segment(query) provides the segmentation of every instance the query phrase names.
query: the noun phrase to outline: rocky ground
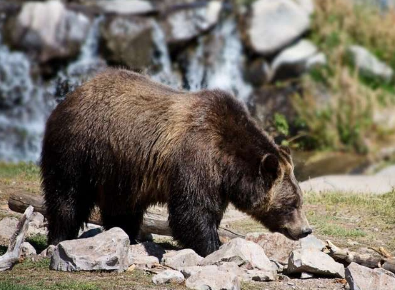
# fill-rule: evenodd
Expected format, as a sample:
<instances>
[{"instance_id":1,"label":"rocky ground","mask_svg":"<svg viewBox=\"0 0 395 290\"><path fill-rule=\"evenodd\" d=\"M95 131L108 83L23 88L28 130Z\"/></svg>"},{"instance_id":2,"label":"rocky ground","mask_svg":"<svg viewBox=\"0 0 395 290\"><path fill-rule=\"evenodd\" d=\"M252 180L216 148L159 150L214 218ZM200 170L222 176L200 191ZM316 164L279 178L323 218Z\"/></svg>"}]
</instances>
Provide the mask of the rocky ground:
<instances>
[{"instance_id":1,"label":"rocky ground","mask_svg":"<svg viewBox=\"0 0 395 290\"><path fill-rule=\"evenodd\" d=\"M191 250L182 250L170 237L154 236L153 242L146 242L129 246L129 241L123 231L116 229L88 238L76 241L65 242L56 248L42 252L46 246L45 235L45 220L37 213L29 229L27 240L33 247L26 243L23 247L23 253L26 257L10 271L0 272L0 288L15 284L22 289L165 289L175 289L198 288L202 285L211 285L213 289L218 289L218 283L229 289L305 289L348 289L351 276L358 282L357 275L368 275L375 278L368 282L385 285L392 285L391 276L352 264L348 279L343 265L334 261L325 247L326 240L330 240L342 249L346 248L360 254L381 257L374 251L382 247L392 256L395 252L395 244L392 238L395 234L395 221L392 209L395 201L393 194L358 196L354 194L344 195L337 193L307 193L305 199L307 212L318 239L310 239L310 242L292 242L278 234L269 234L258 224L243 215L232 210L227 213L223 226L242 234L245 238L228 241L219 251L203 259ZM37 168L24 165L15 166L1 165L0 175L1 229L0 234L3 238L2 244L6 244L7 239L15 226L20 214L12 212L7 208L7 199L11 193L22 192L29 192L33 195L40 193ZM91 228L90 237L98 231ZM391 168L382 172L392 172Z\"/></svg>"}]
</instances>

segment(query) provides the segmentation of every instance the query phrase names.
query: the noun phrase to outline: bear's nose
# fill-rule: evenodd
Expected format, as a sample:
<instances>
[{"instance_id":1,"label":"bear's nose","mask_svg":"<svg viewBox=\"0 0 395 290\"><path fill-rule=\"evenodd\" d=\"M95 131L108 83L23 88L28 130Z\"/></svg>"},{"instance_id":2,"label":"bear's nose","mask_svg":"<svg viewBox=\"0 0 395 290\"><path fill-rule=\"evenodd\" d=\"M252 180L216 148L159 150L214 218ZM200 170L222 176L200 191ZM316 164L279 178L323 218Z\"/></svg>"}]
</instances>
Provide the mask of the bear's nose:
<instances>
[{"instance_id":1,"label":"bear's nose","mask_svg":"<svg viewBox=\"0 0 395 290\"><path fill-rule=\"evenodd\" d=\"M307 236L311 234L312 234L313 230L312 232L312 228L308 227L306 227L302 229L302 231L303 235Z\"/></svg>"}]
</instances>

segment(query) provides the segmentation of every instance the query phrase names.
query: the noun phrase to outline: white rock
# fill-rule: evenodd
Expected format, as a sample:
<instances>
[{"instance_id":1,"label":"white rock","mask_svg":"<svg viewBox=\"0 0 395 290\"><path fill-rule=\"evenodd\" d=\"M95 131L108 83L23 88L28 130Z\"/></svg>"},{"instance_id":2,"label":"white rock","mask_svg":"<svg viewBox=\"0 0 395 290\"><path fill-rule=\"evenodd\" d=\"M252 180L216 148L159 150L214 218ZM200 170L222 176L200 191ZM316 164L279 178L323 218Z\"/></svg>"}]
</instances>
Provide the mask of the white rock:
<instances>
[{"instance_id":1,"label":"white rock","mask_svg":"<svg viewBox=\"0 0 395 290\"><path fill-rule=\"evenodd\" d=\"M51 257L53 254L56 248L56 246L52 245L50 245L40 253L39 256L46 257Z\"/></svg>"},{"instance_id":2,"label":"white rock","mask_svg":"<svg viewBox=\"0 0 395 290\"><path fill-rule=\"evenodd\" d=\"M320 251L312 249L299 249L292 252L289 258L287 272L291 274L296 273L301 273L305 272L329 277L337 277L344 278L344 266L341 264L336 262L328 255Z\"/></svg>"},{"instance_id":3,"label":"white rock","mask_svg":"<svg viewBox=\"0 0 395 290\"><path fill-rule=\"evenodd\" d=\"M345 273L345 277L349 285L351 290L391 290L395 289L395 278L380 271L380 269L370 269L366 267L359 265L353 262L346 268Z\"/></svg>"},{"instance_id":4,"label":"white rock","mask_svg":"<svg viewBox=\"0 0 395 290\"><path fill-rule=\"evenodd\" d=\"M51 0L44 2L25 2L17 18L10 38L14 45L30 52L34 51L40 61L44 62L54 58L75 56L79 51L79 47L86 38L90 24L90 20L84 14L68 10L61 1Z\"/></svg>"},{"instance_id":5,"label":"white rock","mask_svg":"<svg viewBox=\"0 0 395 290\"><path fill-rule=\"evenodd\" d=\"M203 258L197 254L191 249L183 249L183 250L172 252L167 253L163 255L162 262L163 264L172 268L177 269L181 267L185 267L196 266L203 260Z\"/></svg>"},{"instance_id":6,"label":"white rock","mask_svg":"<svg viewBox=\"0 0 395 290\"><path fill-rule=\"evenodd\" d=\"M156 244L152 242L145 242L129 246L129 260L131 264L135 264L138 268L143 269L152 268L152 266L158 264L162 258L165 252L163 248Z\"/></svg>"},{"instance_id":7,"label":"white rock","mask_svg":"<svg viewBox=\"0 0 395 290\"><path fill-rule=\"evenodd\" d=\"M300 240L301 248L305 250L310 249L314 249L320 251L322 251L326 246L326 244L322 241L317 238L313 235L310 235L306 237L301 239Z\"/></svg>"},{"instance_id":8,"label":"white rock","mask_svg":"<svg viewBox=\"0 0 395 290\"><path fill-rule=\"evenodd\" d=\"M29 224L28 230L26 234L27 237L31 237L37 235L42 235L46 236L48 233L48 231L44 224L44 217L41 213L37 212L35 212L34 211L32 220Z\"/></svg>"},{"instance_id":9,"label":"white rock","mask_svg":"<svg viewBox=\"0 0 395 290\"><path fill-rule=\"evenodd\" d=\"M395 165L391 165L391 166L386 167L375 174L375 175L382 176L392 176L390 177L395 178Z\"/></svg>"},{"instance_id":10,"label":"white rock","mask_svg":"<svg viewBox=\"0 0 395 290\"><path fill-rule=\"evenodd\" d=\"M17 218L11 217L4 217L0 222L0 243L8 246L9 242L11 238L15 232L17 228L18 222L19 222Z\"/></svg>"},{"instance_id":11,"label":"white rock","mask_svg":"<svg viewBox=\"0 0 395 290\"><path fill-rule=\"evenodd\" d=\"M325 57L322 53L318 53L317 47L311 42L307 40L301 40L294 45L290 47L285 49L278 54L273 61L271 67L271 75L270 79L274 79L279 78L284 79L298 76L305 72L313 67L326 63Z\"/></svg>"},{"instance_id":12,"label":"white rock","mask_svg":"<svg viewBox=\"0 0 395 290\"><path fill-rule=\"evenodd\" d=\"M251 241L258 244L263 248L264 252L269 259L274 260L282 264L287 264L290 253L294 250L300 247L300 241L294 241L287 238L283 235L279 233L248 233L246 236L246 240Z\"/></svg>"},{"instance_id":13,"label":"white rock","mask_svg":"<svg viewBox=\"0 0 395 290\"><path fill-rule=\"evenodd\" d=\"M176 10L169 13L163 23L163 26L166 33L167 42L174 44L175 43L182 43L190 40L213 27L218 21L222 7L222 1L210 1L202 7L196 7L185 9Z\"/></svg>"},{"instance_id":14,"label":"white rock","mask_svg":"<svg viewBox=\"0 0 395 290\"><path fill-rule=\"evenodd\" d=\"M37 254L35 249L30 243L26 242L23 242L21 246L21 257L28 257L32 255L36 255Z\"/></svg>"},{"instance_id":15,"label":"white rock","mask_svg":"<svg viewBox=\"0 0 395 290\"><path fill-rule=\"evenodd\" d=\"M304 272L302 272L300 278L303 279L309 279L314 278L314 275L310 273Z\"/></svg>"},{"instance_id":16,"label":"white rock","mask_svg":"<svg viewBox=\"0 0 395 290\"><path fill-rule=\"evenodd\" d=\"M211 254L203 259L200 263L200 265L218 265L224 262L235 262L237 265L247 269L257 269L265 272L265 274L271 279L269 280L274 280L276 275L276 270L274 270L270 261L265 254L264 250L257 244L253 242L245 240L241 238L236 238L225 244L221 246L219 250Z\"/></svg>"},{"instance_id":17,"label":"white rock","mask_svg":"<svg viewBox=\"0 0 395 290\"><path fill-rule=\"evenodd\" d=\"M208 265L210 266L192 266L179 268L179 270L184 276L187 280L190 276L197 274L199 272L204 270L207 271L217 272L218 270L218 266L212 265Z\"/></svg>"},{"instance_id":18,"label":"white rock","mask_svg":"<svg viewBox=\"0 0 395 290\"><path fill-rule=\"evenodd\" d=\"M352 45L348 49L353 59L355 65L362 73L379 77L383 78L385 80L389 80L393 77L393 72L392 68L387 65L376 57L365 48L361 46L356 45Z\"/></svg>"},{"instance_id":19,"label":"white rock","mask_svg":"<svg viewBox=\"0 0 395 290\"><path fill-rule=\"evenodd\" d=\"M103 270L112 271L110 270L125 271L130 265L128 255L130 242L127 234L121 228L113 228L107 231L90 238L72 240L64 241L58 244L51 258L50 269L64 271L79 271L83 270L87 271L98 270Z\"/></svg>"},{"instance_id":20,"label":"white rock","mask_svg":"<svg viewBox=\"0 0 395 290\"><path fill-rule=\"evenodd\" d=\"M242 276L243 281L253 281L262 282L271 281L273 280L271 275L268 275L267 272L258 270L245 270L244 274Z\"/></svg>"},{"instance_id":21,"label":"white rock","mask_svg":"<svg viewBox=\"0 0 395 290\"><path fill-rule=\"evenodd\" d=\"M114 0L110 1L106 0L99 0L94 3L94 5L101 8L105 12L110 13L114 13L119 15L123 15L127 14L132 15L140 14L144 14L152 12L155 10L153 6L149 1L133 0Z\"/></svg>"},{"instance_id":22,"label":"white rock","mask_svg":"<svg viewBox=\"0 0 395 290\"><path fill-rule=\"evenodd\" d=\"M209 267L202 267L203 269L196 273L191 275L186 281L186 286L191 289L202 290L240 290L240 282L237 274L231 272L219 271L214 271Z\"/></svg>"},{"instance_id":23,"label":"white rock","mask_svg":"<svg viewBox=\"0 0 395 290\"><path fill-rule=\"evenodd\" d=\"M251 6L252 11L250 21L247 26L247 42L252 49L258 53L266 55L275 53L302 35L308 28L310 23L309 14L300 6L292 0L279 0L275 1L269 0L259 0L254 2Z\"/></svg>"},{"instance_id":24,"label":"white rock","mask_svg":"<svg viewBox=\"0 0 395 290\"><path fill-rule=\"evenodd\" d=\"M301 6L309 15L313 14L314 10L314 5L313 0L294 0L297 4Z\"/></svg>"},{"instance_id":25,"label":"white rock","mask_svg":"<svg viewBox=\"0 0 395 290\"><path fill-rule=\"evenodd\" d=\"M162 272L161 272L153 277L152 280L154 284L158 285L166 283L181 283L184 281L184 277L181 272L174 270L166 270Z\"/></svg>"}]
</instances>

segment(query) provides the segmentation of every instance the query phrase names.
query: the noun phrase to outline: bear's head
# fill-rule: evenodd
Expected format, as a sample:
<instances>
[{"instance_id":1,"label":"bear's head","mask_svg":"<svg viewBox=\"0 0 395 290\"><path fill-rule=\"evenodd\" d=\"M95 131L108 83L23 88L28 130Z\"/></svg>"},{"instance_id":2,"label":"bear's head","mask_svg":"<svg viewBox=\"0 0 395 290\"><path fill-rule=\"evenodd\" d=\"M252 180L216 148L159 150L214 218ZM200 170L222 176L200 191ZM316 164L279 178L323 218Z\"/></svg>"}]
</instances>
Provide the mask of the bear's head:
<instances>
[{"instance_id":1,"label":"bear's head","mask_svg":"<svg viewBox=\"0 0 395 290\"><path fill-rule=\"evenodd\" d=\"M272 232L280 232L290 239L297 240L311 234L312 232L302 207L303 205L303 194L294 175L294 168L289 149L287 147L277 146L278 152L265 154L260 161L258 172L255 178L242 181L243 185L239 195L243 196L244 201L242 203L245 205L249 204L249 207L242 209L265 226Z\"/></svg>"}]
</instances>

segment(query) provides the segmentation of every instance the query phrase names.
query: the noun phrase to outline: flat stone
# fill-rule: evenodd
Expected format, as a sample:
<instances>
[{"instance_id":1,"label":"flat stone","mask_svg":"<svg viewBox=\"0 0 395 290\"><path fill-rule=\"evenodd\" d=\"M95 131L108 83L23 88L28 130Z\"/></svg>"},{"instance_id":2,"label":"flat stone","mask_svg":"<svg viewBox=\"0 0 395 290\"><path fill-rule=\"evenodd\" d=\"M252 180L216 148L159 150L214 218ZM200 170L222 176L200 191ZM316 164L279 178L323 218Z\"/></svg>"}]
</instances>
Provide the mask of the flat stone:
<instances>
[{"instance_id":1,"label":"flat stone","mask_svg":"<svg viewBox=\"0 0 395 290\"><path fill-rule=\"evenodd\" d=\"M353 262L346 268L345 273L345 277L349 285L351 290L391 290L395 289L395 278L382 272L378 269L371 269L357 264Z\"/></svg>"},{"instance_id":2,"label":"flat stone","mask_svg":"<svg viewBox=\"0 0 395 290\"><path fill-rule=\"evenodd\" d=\"M100 1L95 1L94 5L98 7L103 11L107 13L112 13L120 15L134 15L151 13L155 11L154 7L149 1L133 0L114 0L110 1L106 0L98 0Z\"/></svg>"},{"instance_id":3,"label":"flat stone","mask_svg":"<svg viewBox=\"0 0 395 290\"><path fill-rule=\"evenodd\" d=\"M236 238L225 244L221 246L219 250L211 254L203 259L200 263L200 265L218 265L224 262L235 262L238 266L248 270L257 269L265 272L268 277L270 277L270 280L274 280L276 276L276 271L273 267L269 259L265 254L264 250L257 244L253 242L245 240L241 238Z\"/></svg>"},{"instance_id":4,"label":"flat stone","mask_svg":"<svg viewBox=\"0 0 395 290\"><path fill-rule=\"evenodd\" d=\"M328 255L320 251L312 249L299 249L292 252L289 258L287 272L291 274L304 272L318 275L328 277L335 277L344 278L344 266L336 261Z\"/></svg>"},{"instance_id":5,"label":"flat stone","mask_svg":"<svg viewBox=\"0 0 395 290\"><path fill-rule=\"evenodd\" d=\"M279 0L275 1L269 0L259 0L254 2L251 6L250 16L247 19L247 24L245 28L247 44L256 52L265 55L270 55L280 50L303 34L308 28L310 24L309 13L303 8L295 2L291 0Z\"/></svg>"},{"instance_id":6,"label":"flat stone","mask_svg":"<svg viewBox=\"0 0 395 290\"><path fill-rule=\"evenodd\" d=\"M163 255L162 264L163 264L172 268L177 269L183 267L197 266L203 259L202 257L197 254L191 249L183 249L183 250L167 253Z\"/></svg>"},{"instance_id":7,"label":"flat stone","mask_svg":"<svg viewBox=\"0 0 395 290\"><path fill-rule=\"evenodd\" d=\"M288 264L288 258L291 252L296 249L300 247L300 241L294 241L287 238L283 235L279 233L248 233L246 236L246 240L256 243L261 246L264 252L269 259L274 260L282 264Z\"/></svg>"},{"instance_id":8,"label":"flat stone","mask_svg":"<svg viewBox=\"0 0 395 290\"><path fill-rule=\"evenodd\" d=\"M168 283L175 283L179 284L183 282L185 280L184 277L181 272L174 270L166 270L162 272L159 272L161 273L155 275L152 279L153 283L157 285Z\"/></svg>"},{"instance_id":9,"label":"flat stone","mask_svg":"<svg viewBox=\"0 0 395 290\"><path fill-rule=\"evenodd\" d=\"M186 287L191 289L202 290L237 290L241 289L240 286L240 282L237 274L231 272L219 271L213 271L210 266L205 266L207 267L202 267L202 270L196 273L191 275L186 281Z\"/></svg>"},{"instance_id":10,"label":"flat stone","mask_svg":"<svg viewBox=\"0 0 395 290\"><path fill-rule=\"evenodd\" d=\"M51 258L50 269L64 271L85 271L102 270L111 271L115 270L119 272L125 271L130 265L128 254L130 242L127 234L121 228L113 228L107 231L90 238L72 240L64 241L58 244Z\"/></svg>"}]
</instances>

